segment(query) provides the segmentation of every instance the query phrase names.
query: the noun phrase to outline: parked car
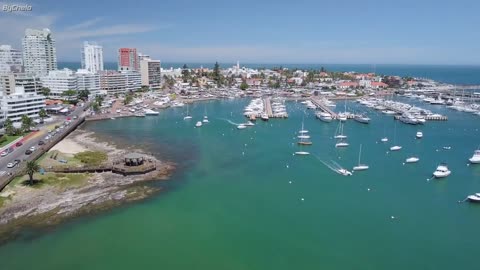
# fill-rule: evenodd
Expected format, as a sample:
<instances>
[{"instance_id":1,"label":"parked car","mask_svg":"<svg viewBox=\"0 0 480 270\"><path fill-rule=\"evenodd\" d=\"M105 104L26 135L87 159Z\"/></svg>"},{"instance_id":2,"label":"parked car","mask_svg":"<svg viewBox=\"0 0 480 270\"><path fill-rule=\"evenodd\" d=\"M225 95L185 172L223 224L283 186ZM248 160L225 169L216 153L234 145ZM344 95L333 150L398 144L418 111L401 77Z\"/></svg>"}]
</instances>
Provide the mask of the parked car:
<instances>
[{"instance_id":1,"label":"parked car","mask_svg":"<svg viewBox=\"0 0 480 270\"><path fill-rule=\"evenodd\" d=\"M16 143L16 147L19 147L23 145L24 144L20 141Z\"/></svg>"},{"instance_id":2,"label":"parked car","mask_svg":"<svg viewBox=\"0 0 480 270\"><path fill-rule=\"evenodd\" d=\"M26 155L28 155L32 154L32 151L29 149L28 148L25 152Z\"/></svg>"},{"instance_id":3,"label":"parked car","mask_svg":"<svg viewBox=\"0 0 480 270\"><path fill-rule=\"evenodd\" d=\"M15 167L16 166L19 164L20 164L21 161L19 159L15 159L13 163Z\"/></svg>"},{"instance_id":4,"label":"parked car","mask_svg":"<svg viewBox=\"0 0 480 270\"><path fill-rule=\"evenodd\" d=\"M11 162L7 164L7 168L13 168L14 167L14 163Z\"/></svg>"},{"instance_id":5,"label":"parked car","mask_svg":"<svg viewBox=\"0 0 480 270\"><path fill-rule=\"evenodd\" d=\"M9 152L7 151L3 151L0 155L2 157L3 157L7 156Z\"/></svg>"},{"instance_id":6,"label":"parked car","mask_svg":"<svg viewBox=\"0 0 480 270\"><path fill-rule=\"evenodd\" d=\"M35 147L33 145L32 148L31 146L29 150L33 151L31 152L35 151Z\"/></svg>"},{"instance_id":7,"label":"parked car","mask_svg":"<svg viewBox=\"0 0 480 270\"><path fill-rule=\"evenodd\" d=\"M40 140L38 143L38 145L43 145L46 143L44 141Z\"/></svg>"}]
</instances>

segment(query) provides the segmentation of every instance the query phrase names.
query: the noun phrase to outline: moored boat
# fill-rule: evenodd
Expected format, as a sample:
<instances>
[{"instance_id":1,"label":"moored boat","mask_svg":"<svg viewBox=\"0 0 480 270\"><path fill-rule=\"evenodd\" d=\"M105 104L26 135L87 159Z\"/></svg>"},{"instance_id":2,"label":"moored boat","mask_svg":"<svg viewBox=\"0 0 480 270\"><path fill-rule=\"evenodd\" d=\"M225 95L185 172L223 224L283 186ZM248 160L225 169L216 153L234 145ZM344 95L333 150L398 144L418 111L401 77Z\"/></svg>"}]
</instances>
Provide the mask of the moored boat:
<instances>
[{"instance_id":1,"label":"moored boat","mask_svg":"<svg viewBox=\"0 0 480 270\"><path fill-rule=\"evenodd\" d=\"M451 172L448 168L447 164L443 163L441 164L440 164L434 172L433 175L436 178L443 178L448 176L452 173Z\"/></svg>"},{"instance_id":2,"label":"moored boat","mask_svg":"<svg viewBox=\"0 0 480 270\"><path fill-rule=\"evenodd\" d=\"M415 163L419 161L419 158L417 157L411 157L407 158L405 162L408 163Z\"/></svg>"},{"instance_id":3,"label":"moored boat","mask_svg":"<svg viewBox=\"0 0 480 270\"><path fill-rule=\"evenodd\" d=\"M470 163L475 164L480 164L480 149L476 149L478 150L475 150L473 156L469 159Z\"/></svg>"}]
</instances>

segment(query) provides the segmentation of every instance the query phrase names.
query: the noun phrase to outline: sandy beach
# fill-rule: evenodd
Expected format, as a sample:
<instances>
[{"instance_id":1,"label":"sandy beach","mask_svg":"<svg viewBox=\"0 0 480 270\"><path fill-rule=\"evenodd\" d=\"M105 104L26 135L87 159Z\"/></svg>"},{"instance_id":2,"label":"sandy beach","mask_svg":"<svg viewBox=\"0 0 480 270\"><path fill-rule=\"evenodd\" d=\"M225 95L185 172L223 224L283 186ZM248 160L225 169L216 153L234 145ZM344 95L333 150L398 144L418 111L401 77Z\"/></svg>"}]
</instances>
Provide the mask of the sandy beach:
<instances>
[{"instance_id":1,"label":"sandy beach","mask_svg":"<svg viewBox=\"0 0 480 270\"><path fill-rule=\"evenodd\" d=\"M68 138L66 138L60 142L53 147L52 147L50 151L52 151L56 150L61 152L65 154L71 154L71 155L79 153L87 150L87 149L78 143Z\"/></svg>"}]
</instances>

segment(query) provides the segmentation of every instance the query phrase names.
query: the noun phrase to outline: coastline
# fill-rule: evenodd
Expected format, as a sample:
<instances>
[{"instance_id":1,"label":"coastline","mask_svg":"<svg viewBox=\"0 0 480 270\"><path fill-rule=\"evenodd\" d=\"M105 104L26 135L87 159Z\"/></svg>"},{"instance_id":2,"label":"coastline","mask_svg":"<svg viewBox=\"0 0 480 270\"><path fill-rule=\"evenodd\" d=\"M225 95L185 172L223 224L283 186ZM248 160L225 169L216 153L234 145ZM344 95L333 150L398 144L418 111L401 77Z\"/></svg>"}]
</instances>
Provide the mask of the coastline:
<instances>
[{"instance_id":1,"label":"coastline","mask_svg":"<svg viewBox=\"0 0 480 270\"><path fill-rule=\"evenodd\" d=\"M92 150L107 153L108 163L117 160L132 151L140 153L148 159L156 162L157 166L156 170L140 175L132 175L124 176L110 172L92 173L81 173L73 174L46 172L44 176L37 175L33 177L45 177L55 179L54 184L46 183L39 185L29 186L22 183L29 177L27 176L19 177L10 183L0 194L0 244L19 235L24 228L40 228L55 225L75 217L107 210L131 202L142 200L161 191L161 187L150 185L153 181L161 181L168 180L175 167L173 163L161 161L154 157L146 154L137 149L124 149L95 137L93 132L88 132L78 128L38 160L44 166L50 162L48 155L55 153L68 157L72 157L79 153Z\"/></svg>"}]
</instances>

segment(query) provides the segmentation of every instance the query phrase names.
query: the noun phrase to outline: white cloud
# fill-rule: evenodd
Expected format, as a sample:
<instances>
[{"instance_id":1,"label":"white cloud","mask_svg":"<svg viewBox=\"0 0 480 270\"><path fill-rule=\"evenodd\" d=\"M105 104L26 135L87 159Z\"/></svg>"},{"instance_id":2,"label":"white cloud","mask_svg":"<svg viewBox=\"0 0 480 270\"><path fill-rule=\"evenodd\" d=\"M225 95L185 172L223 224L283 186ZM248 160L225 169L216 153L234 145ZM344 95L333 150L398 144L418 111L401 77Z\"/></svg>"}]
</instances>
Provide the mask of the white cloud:
<instances>
[{"instance_id":1,"label":"white cloud","mask_svg":"<svg viewBox=\"0 0 480 270\"><path fill-rule=\"evenodd\" d=\"M97 24L104 19L100 17L98 17L96 18L90 19L74 25L68 27L64 30L71 31L77 30L80 29L84 29L93 26Z\"/></svg>"},{"instance_id":2,"label":"white cloud","mask_svg":"<svg viewBox=\"0 0 480 270\"><path fill-rule=\"evenodd\" d=\"M59 40L69 40L74 39L78 40L88 38L121 35L125 35L139 33L144 33L153 31L157 29L155 26L146 24L120 24L116 25L108 26L103 26L99 28L89 29L70 30L62 31L55 33L56 39Z\"/></svg>"}]
</instances>

